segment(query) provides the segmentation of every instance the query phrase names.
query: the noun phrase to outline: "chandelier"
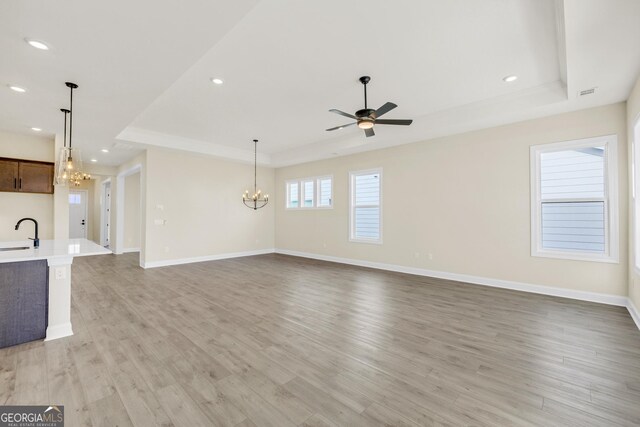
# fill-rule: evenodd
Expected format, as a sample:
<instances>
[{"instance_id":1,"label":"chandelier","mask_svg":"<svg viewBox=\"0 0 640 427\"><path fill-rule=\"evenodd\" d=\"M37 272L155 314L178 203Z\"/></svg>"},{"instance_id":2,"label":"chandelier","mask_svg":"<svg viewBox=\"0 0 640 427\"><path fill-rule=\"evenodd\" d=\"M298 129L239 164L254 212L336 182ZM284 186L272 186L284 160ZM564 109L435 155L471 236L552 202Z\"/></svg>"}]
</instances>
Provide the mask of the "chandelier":
<instances>
[{"instance_id":1,"label":"chandelier","mask_svg":"<svg viewBox=\"0 0 640 427\"><path fill-rule=\"evenodd\" d=\"M267 205L269 197L268 194L263 195L261 191L257 187L257 144L258 140L254 138L254 192L250 197L249 190L246 190L243 194L242 198L244 205L252 209L256 210L261 208Z\"/></svg>"},{"instance_id":2,"label":"chandelier","mask_svg":"<svg viewBox=\"0 0 640 427\"><path fill-rule=\"evenodd\" d=\"M70 109L61 109L65 116L64 125L64 138L63 147L61 150L58 163L56 177L56 184L63 185L67 183L74 186L79 186L82 181L91 179L91 175L84 172L80 150L72 148L73 112L73 90L78 88L77 84L69 82L65 82L66 86L70 88ZM67 114L69 117L69 143L67 148Z\"/></svg>"}]
</instances>

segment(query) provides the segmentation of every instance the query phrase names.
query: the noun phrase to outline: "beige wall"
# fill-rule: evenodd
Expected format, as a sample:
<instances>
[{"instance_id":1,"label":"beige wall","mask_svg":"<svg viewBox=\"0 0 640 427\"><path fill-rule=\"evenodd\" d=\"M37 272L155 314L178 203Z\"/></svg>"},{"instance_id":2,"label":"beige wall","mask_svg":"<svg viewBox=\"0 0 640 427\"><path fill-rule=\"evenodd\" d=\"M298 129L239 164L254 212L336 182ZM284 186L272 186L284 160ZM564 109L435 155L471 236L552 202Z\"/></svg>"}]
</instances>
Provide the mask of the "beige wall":
<instances>
[{"instance_id":1,"label":"beige wall","mask_svg":"<svg viewBox=\"0 0 640 427\"><path fill-rule=\"evenodd\" d=\"M627 296L627 188L626 114L625 103L602 107L386 149L277 169L276 175L276 248L446 272L623 296ZM616 264L531 257L530 252L530 194L529 147L534 145L609 134L618 134L619 147L620 263ZM383 245L349 242L348 172L383 167ZM327 210L285 210L285 180L329 174L334 176L334 208Z\"/></svg>"},{"instance_id":2,"label":"beige wall","mask_svg":"<svg viewBox=\"0 0 640 427\"><path fill-rule=\"evenodd\" d=\"M90 207L93 213L93 222L92 233L89 238L91 240L100 245L101 212L102 198L102 187L101 182L103 181L103 177L99 176L94 176L91 182L93 185L93 190L94 196L93 203Z\"/></svg>"},{"instance_id":3,"label":"beige wall","mask_svg":"<svg viewBox=\"0 0 640 427\"><path fill-rule=\"evenodd\" d=\"M53 195L0 192L0 241L6 241L23 240L34 235L33 225L29 223L23 223L18 231L14 230L16 222L23 217L32 217L39 222L39 237L44 240L53 238ZM49 138L0 132L0 157L54 162L54 138Z\"/></svg>"},{"instance_id":4,"label":"beige wall","mask_svg":"<svg viewBox=\"0 0 640 427\"><path fill-rule=\"evenodd\" d=\"M640 276L635 267L635 251L639 250L635 246L633 221L630 221L629 228L630 249L629 260L629 287L628 291L629 297L632 301L637 309L640 309ZM640 117L640 77L639 77L632 91L627 103L628 143L628 149L630 154L634 135L634 128L637 121ZM634 210L632 205L629 209L629 218L632 219ZM629 191L629 200L633 200L631 191ZM640 153L636 152L635 155L639 157ZM636 146L637 151L640 146ZM629 180L633 179L630 175ZM640 197L637 193L636 197ZM640 174L640 171L635 172ZM636 188L636 193L639 191Z\"/></svg>"},{"instance_id":5,"label":"beige wall","mask_svg":"<svg viewBox=\"0 0 640 427\"><path fill-rule=\"evenodd\" d=\"M156 149L148 149L146 155L146 175L141 178L146 181L146 213L143 214L146 222L146 253L143 259L148 263L274 248L274 209L277 199L273 198L274 180L274 169L258 168L258 182L262 189L272 195L272 200L265 208L255 211L243 206L241 198L243 191L253 186L253 166L185 152ZM157 225L156 220L166 221L165 225Z\"/></svg>"},{"instance_id":6,"label":"beige wall","mask_svg":"<svg viewBox=\"0 0 640 427\"><path fill-rule=\"evenodd\" d=\"M124 250L136 249L140 249L140 207L141 203L140 194L140 173L136 173L125 177L125 195L124 218L124 239L123 246Z\"/></svg>"},{"instance_id":7,"label":"beige wall","mask_svg":"<svg viewBox=\"0 0 640 427\"><path fill-rule=\"evenodd\" d=\"M49 138L32 135L26 135L11 133L0 131L0 157L22 159L49 162L53 162L55 157L54 154L54 137Z\"/></svg>"}]
</instances>

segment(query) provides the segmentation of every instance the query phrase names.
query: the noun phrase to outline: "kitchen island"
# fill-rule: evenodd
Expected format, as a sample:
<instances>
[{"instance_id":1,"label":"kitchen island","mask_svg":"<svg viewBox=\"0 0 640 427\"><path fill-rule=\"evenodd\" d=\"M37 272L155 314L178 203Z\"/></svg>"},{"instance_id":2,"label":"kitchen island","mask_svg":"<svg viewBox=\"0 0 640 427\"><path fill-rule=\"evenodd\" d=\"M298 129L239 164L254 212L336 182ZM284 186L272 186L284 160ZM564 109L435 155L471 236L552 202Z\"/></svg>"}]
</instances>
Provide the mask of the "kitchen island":
<instances>
[{"instance_id":1,"label":"kitchen island","mask_svg":"<svg viewBox=\"0 0 640 427\"><path fill-rule=\"evenodd\" d=\"M0 348L43 338L47 341L73 335L70 314L71 290L71 267L74 257L109 254L111 251L86 239L69 239L67 240L41 240L38 248L34 248L32 241L0 242Z\"/></svg>"}]
</instances>

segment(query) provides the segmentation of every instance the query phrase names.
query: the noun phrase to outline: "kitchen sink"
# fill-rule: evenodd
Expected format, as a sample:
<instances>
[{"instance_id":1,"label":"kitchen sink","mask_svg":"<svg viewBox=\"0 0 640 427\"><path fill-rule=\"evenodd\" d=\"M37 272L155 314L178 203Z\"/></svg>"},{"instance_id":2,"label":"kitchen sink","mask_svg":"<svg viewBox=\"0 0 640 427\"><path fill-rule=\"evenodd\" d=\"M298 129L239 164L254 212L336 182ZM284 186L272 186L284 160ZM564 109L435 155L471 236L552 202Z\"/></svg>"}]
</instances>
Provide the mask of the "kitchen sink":
<instances>
[{"instance_id":1,"label":"kitchen sink","mask_svg":"<svg viewBox=\"0 0 640 427\"><path fill-rule=\"evenodd\" d=\"M0 247L0 252L9 251L26 250L31 248L27 246L23 246L21 247Z\"/></svg>"}]
</instances>

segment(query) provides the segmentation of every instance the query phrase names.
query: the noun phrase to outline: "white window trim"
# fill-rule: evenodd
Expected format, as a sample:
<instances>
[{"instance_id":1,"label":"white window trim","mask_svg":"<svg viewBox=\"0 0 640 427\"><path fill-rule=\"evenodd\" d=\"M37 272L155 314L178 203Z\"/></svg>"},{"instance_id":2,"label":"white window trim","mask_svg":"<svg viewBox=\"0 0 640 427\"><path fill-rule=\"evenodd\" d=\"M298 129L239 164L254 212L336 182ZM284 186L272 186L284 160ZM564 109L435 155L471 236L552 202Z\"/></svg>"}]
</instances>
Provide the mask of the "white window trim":
<instances>
[{"instance_id":1,"label":"white window trim","mask_svg":"<svg viewBox=\"0 0 640 427\"><path fill-rule=\"evenodd\" d=\"M348 229L349 237L349 241L355 243L362 243L382 245L383 243L383 187L382 182L383 176L383 172L382 168L376 168L367 170L353 171L349 172L349 231ZM379 175L380 182L379 213L379 239L366 239L354 237L355 215L355 190L354 192L355 177L361 175L374 174L374 173Z\"/></svg>"},{"instance_id":2,"label":"white window trim","mask_svg":"<svg viewBox=\"0 0 640 427\"><path fill-rule=\"evenodd\" d=\"M613 263L619 263L619 229L618 178L617 149L617 134L598 137L531 146L530 151L531 195L531 256L586 261L591 261ZM606 180L604 201L605 205L605 254L576 252L542 249L541 220L540 159L541 153L559 151L567 149L590 147L597 145L606 146L605 153L605 162Z\"/></svg>"},{"instance_id":3,"label":"white window trim","mask_svg":"<svg viewBox=\"0 0 640 427\"><path fill-rule=\"evenodd\" d=\"M287 180L285 183L285 190L286 194L285 201L285 209L290 210L295 210L300 209L301 199L301 194L300 181L298 180ZM298 184L298 207L291 207L290 204L290 192L289 190L290 184L295 184L293 183Z\"/></svg>"},{"instance_id":4,"label":"white window trim","mask_svg":"<svg viewBox=\"0 0 640 427\"><path fill-rule=\"evenodd\" d=\"M317 184L315 178L305 178L300 180L300 194L301 198L300 205L299 209L305 210L312 209L316 209L316 201L315 197L317 192L316 190ZM305 192L306 194L305 185L307 182L311 182L313 184L313 188L311 192L312 194L312 206L305 206Z\"/></svg>"},{"instance_id":5,"label":"white window trim","mask_svg":"<svg viewBox=\"0 0 640 427\"><path fill-rule=\"evenodd\" d=\"M633 260L634 270L636 274L640 275L640 197L638 197L638 190L640 175L640 155L638 155L638 151L640 143L640 114L638 114L635 119L634 125L632 129L632 158L631 162L632 180L632 184L633 220L633 224L632 228L633 232Z\"/></svg>"},{"instance_id":6,"label":"white window trim","mask_svg":"<svg viewBox=\"0 0 640 427\"><path fill-rule=\"evenodd\" d=\"M316 194L315 205L315 209L333 209L334 201L334 184L333 175L325 175L316 177L315 178ZM327 179L331 179L331 196L330 201L331 199L330 205L326 206L318 206L320 199L320 193L321 191L319 183L320 180L324 180Z\"/></svg>"},{"instance_id":7,"label":"white window trim","mask_svg":"<svg viewBox=\"0 0 640 427\"><path fill-rule=\"evenodd\" d=\"M290 179L285 181L285 190L286 194L285 201L285 209L294 211L315 210L320 210L333 209L334 205L334 182L333 175L322 175L318 176L314 176L295 179ZM318 206L318 202L320 199L320 187L317 182L322 179L331 179L331 204L328 206ZM304 206L304 183L309 181L313 181L314 185L313 194L314 192L313 206L310 207ZM299 205L295 207L290 206L290 195L289 188L290 184L298 184L298 201Z\"/></svg>"}]
</instances>

